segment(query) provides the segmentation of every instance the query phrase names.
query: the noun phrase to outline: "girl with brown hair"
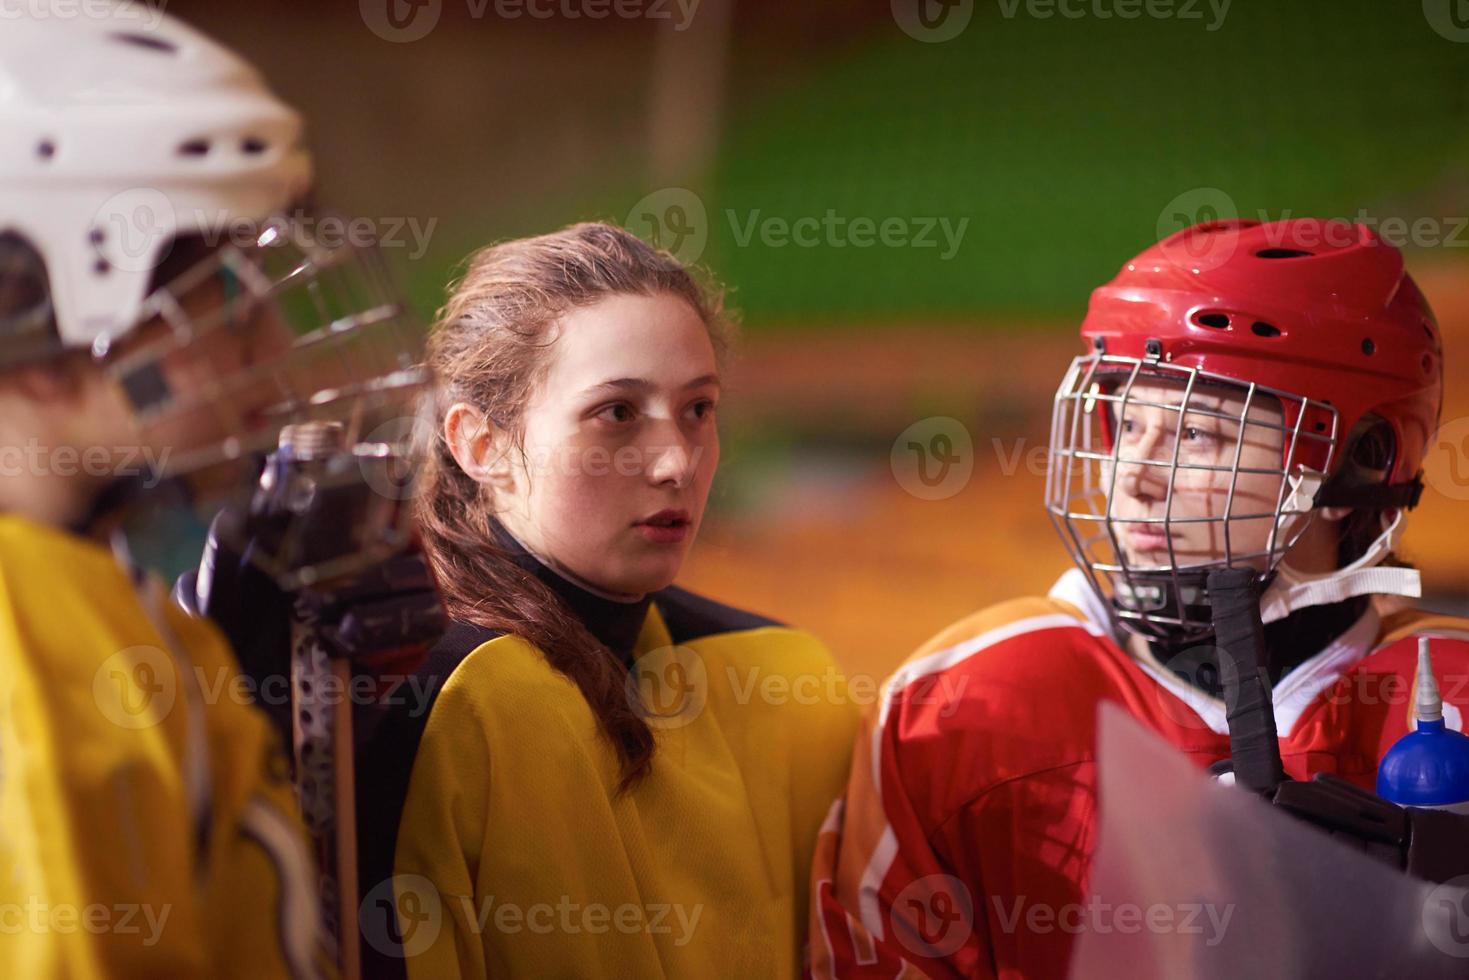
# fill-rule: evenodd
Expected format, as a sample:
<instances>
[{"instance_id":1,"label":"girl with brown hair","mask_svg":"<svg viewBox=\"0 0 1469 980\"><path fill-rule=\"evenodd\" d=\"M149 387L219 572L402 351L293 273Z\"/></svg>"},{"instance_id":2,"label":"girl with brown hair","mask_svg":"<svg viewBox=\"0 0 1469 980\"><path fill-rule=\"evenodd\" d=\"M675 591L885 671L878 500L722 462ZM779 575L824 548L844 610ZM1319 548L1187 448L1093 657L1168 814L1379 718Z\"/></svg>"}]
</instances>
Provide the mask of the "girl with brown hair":
<instances>
[{"instance_id":1,"label":"girl with brown hair","mask_svg":"<svg viewBox=\"0 0 1469 980\"><path fill-rule=\"evenodd\" d=\"M401 709L379 728L362 760L363 927L370 960L380 969L401 956L411 976L797 976L805 927L806 878L819 825L844 780L856 714L828 652L810 635L671 586L699 528L720 452L715 416L727 330L720 299L670 256L607 224L579 224L553 234L492 245L473 256L433 329L427 359L437 378L419 512L424 544L454 624L408 685Z\"/></svg>"}]
</instances>

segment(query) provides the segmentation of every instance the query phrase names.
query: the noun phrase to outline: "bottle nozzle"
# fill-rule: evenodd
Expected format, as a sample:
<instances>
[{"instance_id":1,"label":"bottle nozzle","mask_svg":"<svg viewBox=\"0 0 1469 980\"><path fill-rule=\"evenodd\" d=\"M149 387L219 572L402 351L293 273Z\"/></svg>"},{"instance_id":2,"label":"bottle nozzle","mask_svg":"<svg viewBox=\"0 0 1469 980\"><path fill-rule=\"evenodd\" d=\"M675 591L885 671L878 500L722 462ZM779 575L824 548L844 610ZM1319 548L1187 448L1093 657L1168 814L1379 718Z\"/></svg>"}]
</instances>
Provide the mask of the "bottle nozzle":
<instances>
[{"instance_id":1,"label":"bottle nozzle","mask_svg":"<svg viewBox=\"0 0 1469 980\"><path fill-rule=\"evenodd\" d=\"M1418 642L1418 672L1415 703L1415 718L1421 722L1441 721L1443 717L1441 696L1432 665L1429 638L1423 635Z\"/></svg>"}]
</instances>

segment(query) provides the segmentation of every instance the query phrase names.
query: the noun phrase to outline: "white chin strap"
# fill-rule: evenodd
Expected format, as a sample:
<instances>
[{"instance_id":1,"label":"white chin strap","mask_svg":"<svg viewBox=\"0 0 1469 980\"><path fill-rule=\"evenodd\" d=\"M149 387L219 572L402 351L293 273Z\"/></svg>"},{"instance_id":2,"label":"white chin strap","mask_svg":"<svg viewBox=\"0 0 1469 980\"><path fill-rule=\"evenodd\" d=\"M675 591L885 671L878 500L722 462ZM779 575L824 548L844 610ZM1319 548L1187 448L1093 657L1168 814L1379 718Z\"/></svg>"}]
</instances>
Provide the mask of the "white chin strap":
<instances>
[{"instance_id":1,"label":"white chin strap","mask_svg":"<svg viewBox=\"0 0 1469 980\"><path fill-rule=\"evenodd\" d=\"M1262 622L1268 623L1282 619L1298 609L1335 603L1345 599L1366 594L1385 594L1417 598L1422 594L1420 571L1414 568L1377 567L1396 547L1403 531L1405 512L1399 509L1391 523L1358 560L1342 568L1316 575L1308 575L1294 569L1284 560L1278 565L1276 575L1261 597Z\"/></svg>"}]
</instances>

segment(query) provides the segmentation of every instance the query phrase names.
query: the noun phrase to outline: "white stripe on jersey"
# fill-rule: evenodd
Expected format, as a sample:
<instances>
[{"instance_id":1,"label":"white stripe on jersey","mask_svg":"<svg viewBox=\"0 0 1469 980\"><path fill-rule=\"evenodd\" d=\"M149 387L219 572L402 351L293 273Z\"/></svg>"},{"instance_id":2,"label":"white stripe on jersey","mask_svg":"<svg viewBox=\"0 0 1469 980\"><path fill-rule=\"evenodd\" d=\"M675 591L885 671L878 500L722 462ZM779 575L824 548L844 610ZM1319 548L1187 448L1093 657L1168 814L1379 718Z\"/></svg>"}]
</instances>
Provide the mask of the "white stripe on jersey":
<instances>
[{"instance_id":1,"label":"white stripe on jersey","mask_svg":"<svg viewBox=\"0 0 1469 980\"><path fill-rule=\"evenodd\" d=\"M283 956L294 980L319 980L317 957L325 939L314 880L313 862L301 839L299 828L273 805L259 798L253 798L246 806L241 818L243 832L261 845L276 866L280 890L279 931ZM355 923L343 923L340 928L356 941Z\"/></svg>"},{"instance_id":2,"label":"white stripe on jersey","mask_svg":"<svg viewBox=\"0 0 1469 980\"><path fill-rule=\"evenodd\" d=\"M882 736L893 704L900 694L916 681L954 666L990 647L1026 633L1055 629L1078 628L1096 636L1106 636L1106 632L1093 624L1063 612L1019 620L993 629L955 645L920 657L907 663L894 674L887 684L872 735L872 776L874 792L881 805L882 798L881 763ZM898 845L895 834L888 823L863 875L859 888L858 903L860 917L864 926L879 942L886 937L880 915L879 889L897 855Z\"/></svg>"},{"instance_id":3,"label":"white stripe on jersey","mask_svg":"<svg viewBox=\"0 0 1469 980\"><path fill-rule=\"evenodd\" d=\"M1289 737L1305 711L1321 693L1333 685L1346 670L1372 652L1381 626L1380 615L1371 604L1352 626L1321 650L1289 671L1273 689L1274 710L1278 737ZM1151 678L1192 709L1209 729L1219 735L1228 735L1226 707L1222 699L1215 698L1187 682L1150 655L1139 655L1126 640L1125 632L1119 647ZM1050 596L1077 606L1091 619L1107 615L1106 608L1095 595L1079 569L1071 569L1062 575L1050 591Z\"/></svg>"}]
</instances>

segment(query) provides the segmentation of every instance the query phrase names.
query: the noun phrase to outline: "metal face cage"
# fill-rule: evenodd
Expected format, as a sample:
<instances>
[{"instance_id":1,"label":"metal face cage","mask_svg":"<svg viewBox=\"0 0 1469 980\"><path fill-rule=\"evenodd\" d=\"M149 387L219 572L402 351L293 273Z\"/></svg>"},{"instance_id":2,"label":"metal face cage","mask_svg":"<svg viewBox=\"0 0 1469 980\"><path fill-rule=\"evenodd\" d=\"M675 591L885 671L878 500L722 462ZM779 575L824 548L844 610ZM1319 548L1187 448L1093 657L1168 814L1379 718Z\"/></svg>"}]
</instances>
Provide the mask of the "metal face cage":
<instances>
[{"instance_id":1,"label":"metal face cage","mask_svg":"<svg viewBox=\"0 0 1469 980\"><path fill-rule=\"evenodd\" d=\"M155 477L187 480L196 506L204 513L231 502L259 511L264 494L280 524L267 539L251 539L251 557L277 577L297 585L340 574L401 548L408 538L414 466L412 440L416 401L428 382L421 360L422 330L397 291L375 242L321 241L299 220L284 217L266 222L258 235L203 250L203 257L147 297L135 334L114 345L101 337L92 350L130 400L137 429L169 452Z\"/></svg>"},{"instance_id":2,"label":"metal face cage","mask_svg":"<svg viewBox=\"0 0 1469 980\"><path fill-rule=\"evenodd\" d=\"M1096 352L1073 360L1054 397L1046 486L1046 509L1070 555L1098 596L1110 605L1119 626L1148 638L1178 643L1204 639L1213 632L1205 583L1211 569L1249 566L1265 581L1310 524L1316 491L1331 468L1339 444L1338 412L1329 404L1192 367ZM1236 498L1242 475L1260 492L1261 479L1268 480L1274 507L1240 506ZM1280 450L1274 466L1242 465L1246 444L1261 443ZM1205 428L1209 433L1209 449L1194 445ZM1223 547L1197 548L1201 534ZM1268 520L1263 544L1240 539L1257 537ZM1148 494L1128 490L1150 480ZM1192 551L1181 546L1185 536L1194 539ZM1199 507L1201 487L1211 498Z\"/></svg>"},{"instance_id":3,"label":"metal face cage","mask_svg":"<svg viewBox=\"0 0 1469 980\"><path fill-rule=\"evenodd\" d=\"M180 439L164 476L191 472L220 461L273 448L284 425L309 421L334 421L346 425L346 445L357 443L374 410L416 392L425 381L417 364L421 333L393 285L376 246L357 242L322 243L295 219L283 218L266 223L262 232L249 244L227 243L148 297L139 320L141 330L158 321L167 326L113 357L106 337L93 346L131 399L140 429L164 429L188 417L191 437ZM171 379L189 373L190 360L202 381L185 390Z\"/></svg>"}]
</instances>

